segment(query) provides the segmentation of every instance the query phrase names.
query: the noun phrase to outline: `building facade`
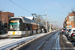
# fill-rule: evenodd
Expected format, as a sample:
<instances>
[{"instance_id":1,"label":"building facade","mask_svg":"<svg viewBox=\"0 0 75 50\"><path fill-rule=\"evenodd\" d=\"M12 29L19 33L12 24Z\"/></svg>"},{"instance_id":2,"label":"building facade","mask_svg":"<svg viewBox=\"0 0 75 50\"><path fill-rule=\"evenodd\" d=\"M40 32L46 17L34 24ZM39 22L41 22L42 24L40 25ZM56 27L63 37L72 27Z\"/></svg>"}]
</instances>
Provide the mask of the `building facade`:
<instances>
[{"instance_id":1,"label":"building facade","mask_svg":"<svg viewBox=\"0 0 75 50\"><path fill-rule=\"evenodd\" d=\"M70 12L66 18L65 18L63 26L65 28L75 28L75 12L73 10L71 13Z\"/></svg>"},{"instance_id":2,"label":"building facade","mask_svg":"<svg viewBox=\"0 0 75 50\"><path fill-rule=\"evenodd\" d=\"M0 21L2 24L3 26L5 23L8 27L9 19L10 17L14 17L14 13L8 12L4 12L0 11Z\"/></svg>"}]
</instances>

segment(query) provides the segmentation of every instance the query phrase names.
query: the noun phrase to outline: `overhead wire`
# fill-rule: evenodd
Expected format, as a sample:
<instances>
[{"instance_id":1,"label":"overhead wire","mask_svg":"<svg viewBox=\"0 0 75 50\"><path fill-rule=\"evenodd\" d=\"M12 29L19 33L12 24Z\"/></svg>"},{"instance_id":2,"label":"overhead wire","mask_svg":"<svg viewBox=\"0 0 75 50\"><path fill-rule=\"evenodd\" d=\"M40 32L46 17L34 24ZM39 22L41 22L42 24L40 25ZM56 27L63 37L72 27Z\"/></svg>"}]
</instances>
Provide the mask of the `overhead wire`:
<instances>
[{"instance_id":1,"label":"overhead wire","mask_svg":"<svg viewBox=\"0 0 75 50\"><path fill-rule=\"evenodd\" d=\"M40 14L46 11L45 9L44 11L43 11L37 14Z\"/></svg>"},{"instance_id":2,"label":"overhead wire","mask_svg":"<svg viewBox=\"0 0 75 50\"><path fill-rule=\"evenodd\" d=\"M10 0L9 1L21 8L30 13L33 13L28 10L17 4Z\"/></svg>"},{"instance_id":3,"label":"overhead wire","mask_svg":"<svg viewBox=\"0 0 75 50\"><path fill-rule=\"evenodd\" d=\"M10 0L8 0L17 6L28 12L32 14L33 13L28 10L19 5L14 2ZM40 14L44 12L45 12L45 10L43 11L37 14Z\"/></svg>"}]
</instances>

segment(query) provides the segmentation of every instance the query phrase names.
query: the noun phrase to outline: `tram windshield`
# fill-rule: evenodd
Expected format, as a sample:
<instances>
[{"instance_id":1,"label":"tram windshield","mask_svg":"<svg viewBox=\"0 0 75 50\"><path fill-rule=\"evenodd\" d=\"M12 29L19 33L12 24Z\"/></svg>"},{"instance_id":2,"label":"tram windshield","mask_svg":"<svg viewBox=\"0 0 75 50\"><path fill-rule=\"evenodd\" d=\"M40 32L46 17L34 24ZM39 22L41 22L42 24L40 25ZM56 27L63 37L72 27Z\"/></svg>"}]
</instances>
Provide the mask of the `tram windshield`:
<instances>
[{"instance_id":1,"label":"tram windshield","mask_svg":"<svg viewBox=\"0 0 75 50\"><path fill-rule=\"evenodd\" d=\"M9 23L9 31L19 31L20 30L19 26L20 28L20 24L19 20L10 20Z\"/></svg>"}]
</instances>

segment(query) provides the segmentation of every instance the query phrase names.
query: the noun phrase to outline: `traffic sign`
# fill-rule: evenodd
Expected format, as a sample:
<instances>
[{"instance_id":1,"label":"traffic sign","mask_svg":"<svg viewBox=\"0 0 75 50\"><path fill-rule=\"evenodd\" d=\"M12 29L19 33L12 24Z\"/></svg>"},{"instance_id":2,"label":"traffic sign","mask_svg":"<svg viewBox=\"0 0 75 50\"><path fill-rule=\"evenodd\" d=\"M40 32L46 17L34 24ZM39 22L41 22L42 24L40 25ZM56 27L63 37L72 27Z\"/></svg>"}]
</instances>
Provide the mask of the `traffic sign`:
<instances>
[{"instance_id":1,"label":"traffic sign","mask_svg":"<svg viewBox=\"0 0 75 50\"><path fill-rule=\"evenodd\" d=\"M71 25L68 27L73 27Z\"/></svg>"},{"instance_id":2,"label":"traffic sign","mask_svg":"<svg viewBox=\"0 0 75 50\"><path fill-rule=\"evenodd\" d=\"M64 27L67 28L67 27L68 26Z\"/></svg>"}]
</instances>

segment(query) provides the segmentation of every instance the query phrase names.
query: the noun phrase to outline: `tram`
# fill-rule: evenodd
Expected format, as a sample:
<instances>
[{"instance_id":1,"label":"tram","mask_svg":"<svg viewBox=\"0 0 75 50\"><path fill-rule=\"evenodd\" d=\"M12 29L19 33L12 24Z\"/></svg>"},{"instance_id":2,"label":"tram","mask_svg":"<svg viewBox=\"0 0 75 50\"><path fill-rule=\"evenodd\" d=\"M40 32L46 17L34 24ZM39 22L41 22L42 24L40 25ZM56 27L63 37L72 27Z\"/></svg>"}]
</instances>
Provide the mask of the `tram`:
<instances>
[{"instance_id":1,"label":"tram","mask_svg":"<svg viewBox=\"0 0 75 50\"><path fill-rule=\"evenodd\" d=\"M42 27L44 27L44 24L39 22L37 22L33 20L27 19L29 18L21 17L13 17L9 18L8 31L8 37L23 37L30 36L35 34L39 34L41 31Z\"/></svg>"}]
</instances>

